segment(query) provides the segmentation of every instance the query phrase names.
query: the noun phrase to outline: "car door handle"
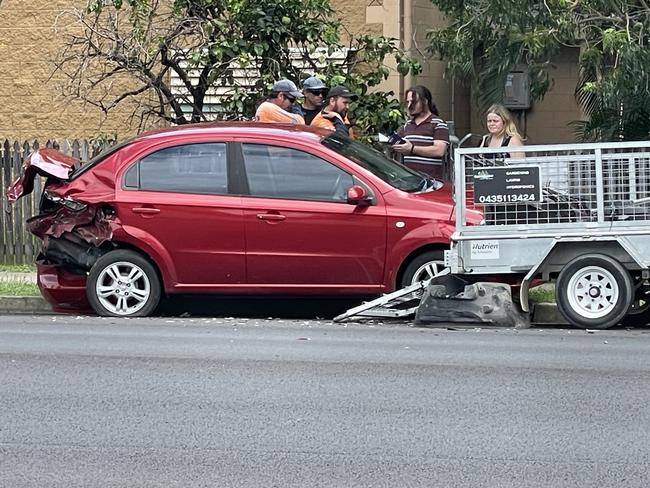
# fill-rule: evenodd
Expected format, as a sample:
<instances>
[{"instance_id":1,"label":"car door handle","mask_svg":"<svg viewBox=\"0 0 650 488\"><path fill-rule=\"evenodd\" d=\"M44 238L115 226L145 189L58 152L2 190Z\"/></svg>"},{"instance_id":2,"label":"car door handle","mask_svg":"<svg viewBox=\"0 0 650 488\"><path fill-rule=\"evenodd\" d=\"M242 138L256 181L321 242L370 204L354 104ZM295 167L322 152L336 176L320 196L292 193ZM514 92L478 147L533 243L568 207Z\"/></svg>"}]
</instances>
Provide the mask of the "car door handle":
<instances>
[{"instance_id":1,"label":"car door handle","mask_svg":"<svg viewBox=\"0 0 650 488\"><path fill-rule=\"evenodd\" d=\"M132 211L137 214L150 215L158 214L160 213L160 209L148 207L135 207L131 209L133 210Z\"/></svg>"},{"instance_id":2,"label":"car door handle","mask_svg":"<svg viewBox=\"0 0 650 488\"><path fill-rule=\"evenodd\" d=\"M270 221L282 221L286 219L286 216L279 214L257 214L257 218L261 220Z\"/></svg>"}]
</instances>

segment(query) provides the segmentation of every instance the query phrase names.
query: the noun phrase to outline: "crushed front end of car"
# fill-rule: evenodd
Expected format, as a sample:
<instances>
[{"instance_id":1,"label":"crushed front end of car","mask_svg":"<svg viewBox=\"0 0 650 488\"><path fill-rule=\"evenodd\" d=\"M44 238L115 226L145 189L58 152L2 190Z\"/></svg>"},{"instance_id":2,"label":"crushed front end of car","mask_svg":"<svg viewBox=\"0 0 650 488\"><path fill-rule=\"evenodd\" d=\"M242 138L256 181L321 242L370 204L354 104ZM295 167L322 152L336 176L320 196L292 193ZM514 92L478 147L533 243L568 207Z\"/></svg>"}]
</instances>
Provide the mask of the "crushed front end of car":
<instances>
[{"instance_id":1,"label":"crushed front end of car","mask_svg":"<svg viewBox=\"0 0 650 488\"><path fill-rule=\"evenodd\" d=\"M38 270L38 285L43 295L57 310L80 309L88 308L85 293L86 274L102 255L114 248L111 242L115 215L111 207L93 197L99 191L105 194L112 190L96 180L88 181L87 186L92 189L89 193L89 199L84 198L84 185L76 185L73 197L68 194L68 183L74 173L81 165L80 161L53 149L37 149L25 159L20 176L7 188L6 196L10 204L31 193L34 188L34 179L39 175L46 178L39 205L39 214L27 219L28 230L42 240L42 247L36 259Z\"/></svg>"}]
</instances>

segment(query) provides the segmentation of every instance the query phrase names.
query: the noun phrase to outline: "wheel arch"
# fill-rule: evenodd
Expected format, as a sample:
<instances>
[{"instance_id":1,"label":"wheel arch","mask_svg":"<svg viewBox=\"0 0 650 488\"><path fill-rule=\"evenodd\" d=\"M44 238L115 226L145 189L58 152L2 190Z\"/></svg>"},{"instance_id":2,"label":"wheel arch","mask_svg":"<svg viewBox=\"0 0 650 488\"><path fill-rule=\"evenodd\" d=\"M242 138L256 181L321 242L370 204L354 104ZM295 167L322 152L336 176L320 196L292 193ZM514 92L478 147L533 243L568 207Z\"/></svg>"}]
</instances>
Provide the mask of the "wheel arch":
<instances>
[{"instance_id":1,"label":"wheel arch","mask_svg":"<svg viewBox=\"0 0 650 488\"><path fill-rule=\"evenodd\" d=\"M542 275L547 281L557 278L564 266L575 258L582 255L589 254L603 254L609 256L617 261L630 272L642 269L638 262L631 253L622 246L620 242L616 240L594 241L560 241L556 242L552 249L538 268L537 273Z\"/></svg>"},{"instance_id":2,"label":"wheel arch","mask_svg":"<svg viewBox=\"0 0 650 488\"><path fill-rule=\"evenodd\" d=\"M413 250L403 259L396 273L391 279L391 283L394 285L395 289L399 288L405 272L411 262L419 256L427 252L434 251L439 251L443 252L449 249L449 246L443 243L431 243Z\"/></svg>"}]
</instances>

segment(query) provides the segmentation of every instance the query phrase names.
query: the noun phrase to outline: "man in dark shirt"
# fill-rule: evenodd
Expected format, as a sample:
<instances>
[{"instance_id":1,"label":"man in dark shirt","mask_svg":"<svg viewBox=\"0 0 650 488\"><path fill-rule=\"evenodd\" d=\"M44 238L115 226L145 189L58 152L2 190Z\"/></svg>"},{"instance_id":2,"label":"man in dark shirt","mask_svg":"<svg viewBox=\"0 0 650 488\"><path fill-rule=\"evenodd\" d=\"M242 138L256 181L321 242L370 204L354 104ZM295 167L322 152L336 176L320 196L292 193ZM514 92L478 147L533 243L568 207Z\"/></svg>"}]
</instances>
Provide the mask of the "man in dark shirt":
<instances>
[{"instance_id":1,"label":"man in dark shirt","mask_svg":"<svg viewBox=\"0 0 650 488\"><path fill-rule=\"evenodd\" d=\"M425 86L416 86L409 89L406 93L406 104L410 119L397 133L404 138L405 142L391 146L393 150L402 155L402 161L406 166L437 178L443 178L445 171L443 161L449 145L449 131L446 123L440 118L436 107L432 100L431 92Z\"/></svg>"},{"instance_id":2,"label":"man in dark shirt","mask_svg":"<svg viewBox=\"0 0 650 488\"><path fill-rule=\"evenodd\" d=\"M304 80L303 85L303 89L304 101L302 105L302 112L303 112L306 125L310 125L312 121L315 117L322 109L325 96L327 92L327 88L323 81L316 77L312 76Z\"/></svg>"}]
</instances>

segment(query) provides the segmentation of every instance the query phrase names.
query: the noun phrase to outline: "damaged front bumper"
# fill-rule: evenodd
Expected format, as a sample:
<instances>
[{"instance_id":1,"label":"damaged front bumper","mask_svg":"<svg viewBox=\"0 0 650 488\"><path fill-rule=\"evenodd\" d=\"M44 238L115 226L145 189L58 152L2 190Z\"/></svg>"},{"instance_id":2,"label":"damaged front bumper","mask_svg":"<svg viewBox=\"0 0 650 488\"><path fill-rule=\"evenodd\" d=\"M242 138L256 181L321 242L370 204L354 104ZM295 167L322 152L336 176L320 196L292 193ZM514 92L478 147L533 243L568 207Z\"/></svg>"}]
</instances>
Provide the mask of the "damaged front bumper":
<instances>
[{"instance_id":1,"label":"damaged front bumper","mask_svg":"<svg viewBox=\"0 0 650 488\"><path fill-rule=\"evenodd\" d=\"M56 264L76 270L89 271L98 258L113 248L110 242L113 236L111 223L114 219L113 213L103 208L85 204L81 210L73 210L67 206L59 206L55 210L30 218L27 222L29 230L43 241L41 259L50 264Z\"/></svg>"},{"instance_id":2,"label":"damaged front bumper","mask_svg":"<svg viewBox=\"0 0 650 488\"><path fill-rule=\"evenodd\" d=\"M519 308L513 300L510 285L505 283L469 282L456 275L451 275L447 268L430 280L416 283L353 308L334 318L335 322L365 318L393 318L406 319L413 316L416 326L431 327L448 323L481 324L504 327L530 328L530 316ZM425 295L419 295L423 289Z\"/></svg>"},{"instance_id":3,"label":"damaged front bumper","mask_svg":"<svg viewBox=\"0 0 650 488\"><path fill-rule=\"evenodd\" d=\"M43 261L37 261L37 283L42 295L56 312L68 312L73 310L80 312L91 312L92 310L86 298L86 273L74 273L62 267L44 263Z\"/></svg>"},{"instance_id":4,"label":"damaged front bumper","mask_svg":"<svg viewBox=\"0 0 650 488\"><path fill-rule=\"evenodd\" d=\"M98 195L111 195L114 190L112 186L95 181L92 185L88 182L71 189L68 183L76 168L81 167L81 162L54 149L40 148L28 155L23 164L21 174L9 187L6 192L8 202L13 203L33 191L35 177L39 175L47 178L40 204L40 214L27 220L28 230L43 241L42 252L38 259L47 264L64 266L73 272L88 271L99 257L112 248L111 241L113 234L112 228L115 218L112 208L97 198ZM72 196L91 187L90 199L85 202ZM83 191L83 195L88 197L87 191Z\"/></svg>"},{"instance_id":5,"label":"damaged front bumper","mask_svg":"<svg viewBox=\"0 0 650 488\"><path fill-rule=\"evenodd\" d=\"M47 178L40 202L40 214L27 219L28 230L42 240L42 248L37 260L37 283L42 294L56 311L91 310L86 298L86 281L87 273L101 256L115 247L112 241L114 228L118 223L113 209L109 203L114 191L113 180L109 178L99 179L86 179L82 176L73 181L75 170L81 167L81 162L54 149L39 148L25 158L20 176L7 188L6 195L9 204L33 192L36 175ZM78 195L83 195L83 199L78 199Z\"/></svg>"}]
</instances>

